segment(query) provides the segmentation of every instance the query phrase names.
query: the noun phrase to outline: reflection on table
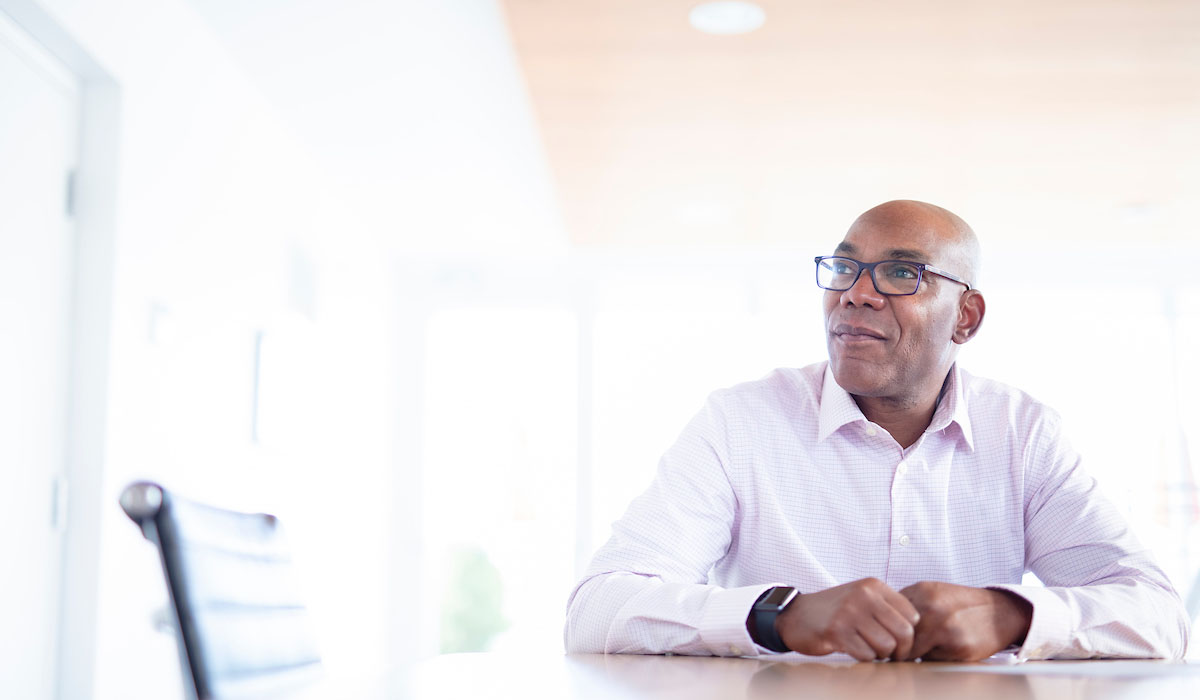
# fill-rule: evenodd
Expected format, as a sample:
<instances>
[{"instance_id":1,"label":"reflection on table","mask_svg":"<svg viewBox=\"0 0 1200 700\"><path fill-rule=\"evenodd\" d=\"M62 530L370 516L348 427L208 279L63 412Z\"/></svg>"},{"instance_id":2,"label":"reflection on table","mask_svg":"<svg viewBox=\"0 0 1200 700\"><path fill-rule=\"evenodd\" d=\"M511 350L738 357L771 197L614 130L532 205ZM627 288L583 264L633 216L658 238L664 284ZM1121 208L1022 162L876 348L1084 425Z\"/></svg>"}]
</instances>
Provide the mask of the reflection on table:
<instances>
[{"instance_id":1,"label":"reflection on table","mask_svg":"<svg viewBox=\"0 0 1200 700\"><path fill-rule=\"evenodd\" d=\"M591 700L652 698L656 700L771 700L777 698L839 698L903 700L912 699L987 698L1054 700L1066 698L1200 698L1200 665L1160 661L1056 661L1019 664L871 663L789 656L766 659L620 655L566 655L458 654L438 657L393 675L387 682L365 694L341 694L345 697L428 700L475 698L573 698Z\"/></svg>"}]
</instances>

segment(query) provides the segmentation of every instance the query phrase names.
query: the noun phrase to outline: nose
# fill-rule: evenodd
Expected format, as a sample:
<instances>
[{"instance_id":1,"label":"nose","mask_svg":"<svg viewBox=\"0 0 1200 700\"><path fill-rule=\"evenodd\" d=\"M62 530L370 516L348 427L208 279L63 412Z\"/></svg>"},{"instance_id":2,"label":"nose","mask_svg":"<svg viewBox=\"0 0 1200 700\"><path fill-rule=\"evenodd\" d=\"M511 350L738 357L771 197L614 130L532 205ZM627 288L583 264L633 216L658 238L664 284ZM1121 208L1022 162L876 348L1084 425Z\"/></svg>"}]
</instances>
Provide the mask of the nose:
<instances>
[{"instance_id":1,"label":"nose","mask_svg":"<svg viewBox=\"0 0 1200 700\"><path fill-rule=\"evenodd\" d=\"M874 285L870 272L863 269L857 280L851 288L842 292L841 301L843 305L868 307L874 309L880 309L886 302L886 297L878 292Z\"/></svg>"}]
</instances>

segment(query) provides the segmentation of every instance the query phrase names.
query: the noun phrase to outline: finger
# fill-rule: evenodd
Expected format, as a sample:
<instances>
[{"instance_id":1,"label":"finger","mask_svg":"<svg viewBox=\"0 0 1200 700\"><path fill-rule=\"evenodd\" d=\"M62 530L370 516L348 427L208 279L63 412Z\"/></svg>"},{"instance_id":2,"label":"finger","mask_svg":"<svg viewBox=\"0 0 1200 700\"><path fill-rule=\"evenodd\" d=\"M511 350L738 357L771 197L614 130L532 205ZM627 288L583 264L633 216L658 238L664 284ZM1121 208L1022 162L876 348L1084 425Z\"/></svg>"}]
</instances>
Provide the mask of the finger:
<instances>
[{"instance_id":1,"label":"finger","mask_svg":"<svg viewBox=\"0 0 1200 700\"><path fill-rule=\"evenodd\" d=\"M887 632L894 641L895 646L889 657L899 660L907 659L912 647L915 635L914 626L901 613L890 607L885 606L876 612L875 619Z\"/></svg>"},{"instance_id":2,"label":"finger","mask_svg":"<svg viewBox=\"0 0 1200 700\"><path fill-rule=\"evenodd\" d=\"M881 659L890 657L896 649L897 641L889 630L873 618L862 620L858 626L858 634L868 643L875 653L874 658Z\"/></svg>"},{"instance_id":3,"label":"finger","mask_svg":"<svg viewBox=\"0 0 1200 700\"><path fill-rule=\"evenodd\" d=\"M877 658L875 650L871 646L857 631L850 633L843 644L841 651L850 655L860 661L872 661Z\"/></svg>"},{"instance_id":4,"label":"finger","mask_svg":"<svg viewBox=\"0 0 1200 700\"><path fill-rule=\"evenodd\" d=\"M931 625L925 624L918 624L914 631L914 638L910 652L907 656L907 660L912 660L929 658L928 654L939 645L940 641L939 630Z\"/></svg>"},{"instance_id":5,"label":"finger","mask_svg":"<svg viewBox=\"0 0 1200 700\"><path fill-rule=\"evenodd\" d=\"M925 661L950 661L959 660L954 658L954 655L944 648L940 646L935 646L920 657Z\"/></svg>"},{"instance_id":6,"label":"finger","mask_svg":"<svg viewBox=\"0 0 1200 700\"><path fill-rule=\"evenodd\" d=\"M928 651L923 658L932 661L946 661L969 662L979 661L991 655L987 648L959 640L943 640L943 642Z\"/></svg>"},{"instance_id":7,"label":"finger","mask_svg":"<svg viewBox=\"0 0 1200 700\"><path fill-rule=\"evenodd\" d=\"M884 591L882 597L883 601L896 611L913 626L918 624L921 616L917 607L909 596L914 596L918 589L915 584L897 592L891 589Z\"/></svg>"},{"instance_id":8,"label":"finger","mask_svg":"<svg viewBox=\"0 0 1200 700\"><path fill-rule=\"evenodd\" d=\"M897 644L897 648L891 657L901 660L909 660L916 657L912 654L912 646L918 634L916 630L922 620L918 608L908 596L915 596L920 590L915 583L899 592L889 590L884 592L881 599L886 605L876 608L875 617L884 627L890 631Z\"/></svg>"}]
</instances>

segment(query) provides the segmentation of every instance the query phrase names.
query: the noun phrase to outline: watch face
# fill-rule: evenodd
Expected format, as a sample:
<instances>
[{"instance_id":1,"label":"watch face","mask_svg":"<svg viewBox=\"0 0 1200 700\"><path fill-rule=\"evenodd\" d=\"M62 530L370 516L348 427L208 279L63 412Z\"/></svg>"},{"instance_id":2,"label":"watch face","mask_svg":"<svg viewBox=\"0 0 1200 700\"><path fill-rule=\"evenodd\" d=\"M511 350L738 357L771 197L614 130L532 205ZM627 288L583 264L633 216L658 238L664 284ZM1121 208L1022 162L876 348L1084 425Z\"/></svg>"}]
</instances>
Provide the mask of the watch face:
<instances>
[{"instance_id":1,"label":"watch face","mask_svg":"<svg viewBox=\"0 0 1200 700\"><path fill-rule=\"evenodd\" d=\"M766 605L779 606L783 604L793 592L794 589L785 587L777 587L772 589L769 595L761 601Z\"/></svg>"}]
</instances>

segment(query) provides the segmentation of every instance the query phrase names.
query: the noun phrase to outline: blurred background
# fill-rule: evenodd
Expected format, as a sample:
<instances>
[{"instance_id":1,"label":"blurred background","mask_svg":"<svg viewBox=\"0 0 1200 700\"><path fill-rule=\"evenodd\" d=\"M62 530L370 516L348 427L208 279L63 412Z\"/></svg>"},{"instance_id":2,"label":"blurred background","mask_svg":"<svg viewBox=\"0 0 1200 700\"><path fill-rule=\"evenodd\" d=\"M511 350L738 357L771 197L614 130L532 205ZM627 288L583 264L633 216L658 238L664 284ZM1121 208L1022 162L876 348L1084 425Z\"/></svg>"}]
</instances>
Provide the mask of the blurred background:
<instances>
[{"instance_id":1,"label":"blurred background","mask_svg":"<svg viewBox=\"0 0 1200 700\"><path fill-rule=\"evenodd\" d=\"M0 0L0 514L1 694L16 698L166 698L180 695L174 641L150 622L167 600L156 555L116 505L126 482L149 477L195 499L279 514L287 525L330 673L361 675L440 653L489 649L559 651L566 594L613 521L651 478L658 458L711 390L826 357L811 256L830 252L856 214L889 198L927 199L961 214L982 237L988 321L960 358L971 371L1015 384L1060 410L1077 449L1185 596L1200 595L1200 505L1198 497L1200 358L1200 4L1190 0L843 1L761 0L752 7L700 10L688 0L344 0Z\"/></svg>"}]
</instances>

